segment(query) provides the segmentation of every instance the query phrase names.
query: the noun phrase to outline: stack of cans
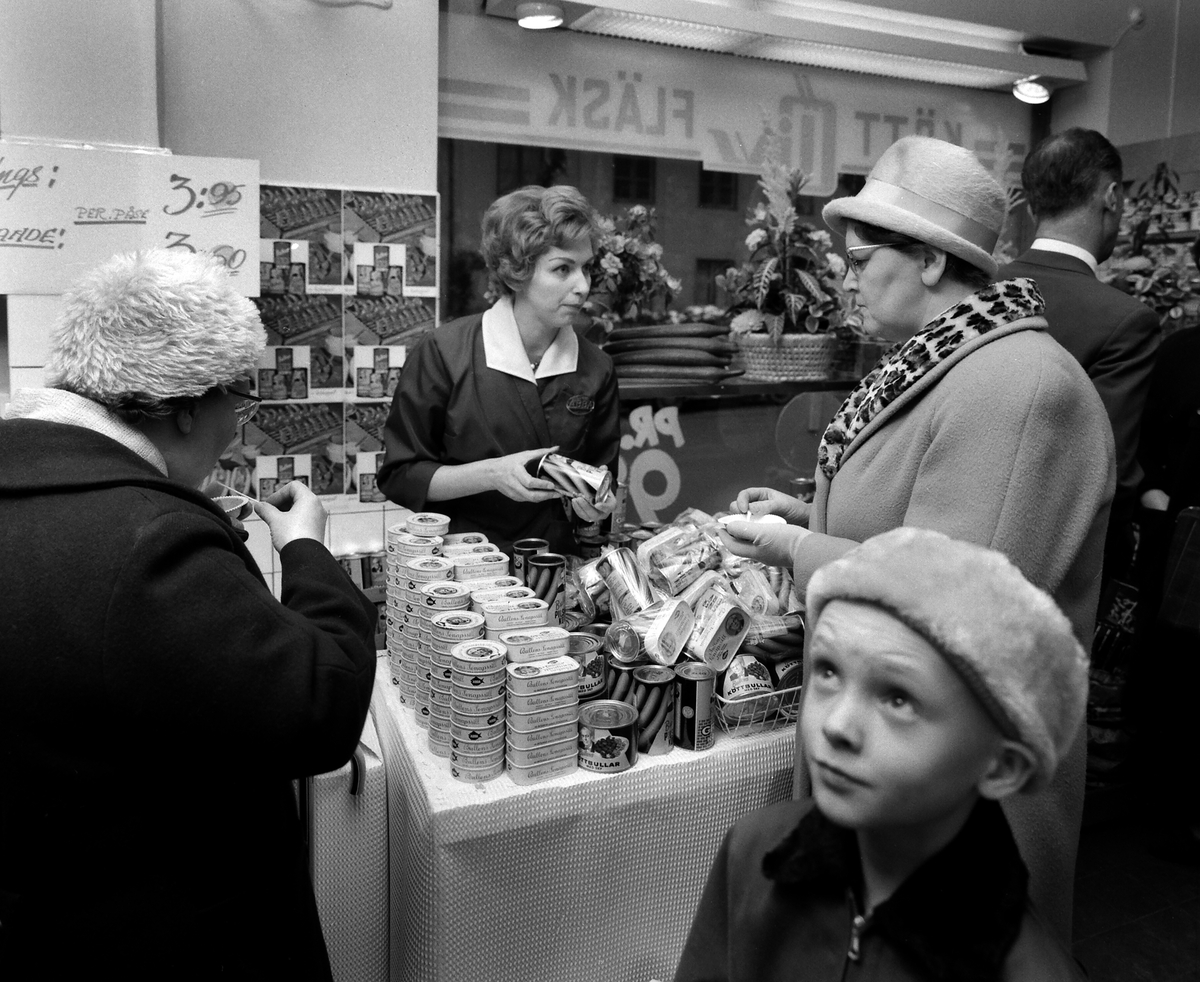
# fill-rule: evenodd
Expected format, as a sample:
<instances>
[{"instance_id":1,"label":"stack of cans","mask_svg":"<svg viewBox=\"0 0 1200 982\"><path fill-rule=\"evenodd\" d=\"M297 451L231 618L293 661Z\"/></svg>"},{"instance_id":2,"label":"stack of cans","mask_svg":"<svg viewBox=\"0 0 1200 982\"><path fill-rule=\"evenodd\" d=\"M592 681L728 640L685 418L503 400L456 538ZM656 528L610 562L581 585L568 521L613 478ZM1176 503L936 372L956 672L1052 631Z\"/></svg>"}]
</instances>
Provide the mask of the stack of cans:
<instances>
[{"instance_id":1,"label":"stack of cans","mask_svg":"<svg viewBox=\"0 0 1200 982\"><path fill-rule=\"evenodd\" d=\"M404 563L411 559L436 557L441 551L442 538L438 536L418 536L409 531L407 523L403 522L387 528L386 543L384 632L392 683L400 688L401 703L411 706L415 690L415 663L419 634L406 635L403 629L415 616L406 594L408 578ZM404 670L406 661L408 672L406 680Z\"/></svg>"},{"instance_id":2,"label":"stack of cans","mask_svg":"<svg viewBox=\"0 0 1200 982\"><path fill-rule=\"evenodd\" d=\"M449 671L449 648L434 636L434 618L443 626L438 629L443 638L456 636L460 640L478 636L480 617L469 612L470 593L464 584L447 580L424 583L417 592L421 598L416 609L419 640L417 655L418 673L416 707L420 712L421 671L426 669L429 680L429 727L428 740L431 751L440 756L450 757L450 737L452 680ZM444 645L444 659L437 660L439 643ZM447 615L460 619L447 623Z\"/></svg>"},{"instance_id":3,"label":"stack of cans","mask_svg":"<svg viewBox=\"0 0 1200 982\"><path fill-rule=\"evenodd\" d=\"M438 584L452 585L453 565L451 561L439 556L406 560L402 567L403 580L400 590L404 602L402 632L401 696L412 706L420 725L428 725L430 713L430 656L432 648L432 635L428 609L424 605L423 587ZM469 604L469 594L465 594L466 604ZM411 699L407 698L411 684Z\"/></svg>"},{"instance_id":4,"label":"stack of cans","mask_svg":"<svg viewBox=\"0 0 1200 982\"><path fill-rule=\"evenodd\" d=\"M458 642L450 650L451 693L450 698L450 764L452 777L470 783L491 780L505 769L506 671L507 653L503 644L483 639ZM466 611L463 616L481 617Z\"/></svg>"},{"instance_id":5,"label":"stack of cans","mask_svg":"<svg viewBox=\"0 0 1200 982\"><path fill-rule=\"evenodd\" d=\"M508 716L506 723L506 756L511 779L519 785L533 784L575 770L578 760L578 736L580 667L578 662L565 654L535 661L511 661L507 667Z\"/></svg>"}]
</instances>

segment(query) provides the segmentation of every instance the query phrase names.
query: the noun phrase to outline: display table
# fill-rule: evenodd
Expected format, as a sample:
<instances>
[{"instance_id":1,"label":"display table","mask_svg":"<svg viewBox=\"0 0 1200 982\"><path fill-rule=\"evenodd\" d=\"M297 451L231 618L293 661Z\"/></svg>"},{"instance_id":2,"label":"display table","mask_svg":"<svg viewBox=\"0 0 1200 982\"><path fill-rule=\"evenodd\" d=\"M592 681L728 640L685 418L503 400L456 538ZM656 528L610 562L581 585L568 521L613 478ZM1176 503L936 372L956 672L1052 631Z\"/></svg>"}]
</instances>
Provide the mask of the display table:
<instances>
[{"instance_id":1,"label":"display table","mask_svg":"<svg viewBox=\"0 0 1200 982\"><path fill-rule=\"evenodd\" d=\"M505 774L486 784L466 785L450 777L448 762L429 752L425 734L391 685L386 660L381 660L374 707L388 779L391 887L391 977L396 982L642 982L671 979L713 857L727 828L746 811L792 797L794 727L739 738L721 733L713 750L697 753L678 749L659 757L642 757L632 770L613 776L579 771L535 786L519 787Z\"/></svg>"}]
</instances>

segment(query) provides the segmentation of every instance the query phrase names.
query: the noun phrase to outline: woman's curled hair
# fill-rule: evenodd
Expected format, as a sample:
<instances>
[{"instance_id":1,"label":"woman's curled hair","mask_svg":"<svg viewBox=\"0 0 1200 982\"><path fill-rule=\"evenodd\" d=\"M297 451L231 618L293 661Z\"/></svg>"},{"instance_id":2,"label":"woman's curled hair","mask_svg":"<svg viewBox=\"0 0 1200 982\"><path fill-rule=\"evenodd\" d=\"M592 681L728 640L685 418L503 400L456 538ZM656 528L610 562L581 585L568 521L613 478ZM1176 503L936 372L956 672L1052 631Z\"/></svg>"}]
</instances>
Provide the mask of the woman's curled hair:
<instances>
[{"instance_id":1,"label":"woman's curled hair","mask_svg":"<svg viewBox=\"0 0 1200 982\"><path fill-rule=\"evenodd\" d=\"M532 184L502 196L490 205L482 220L481 252L489 272L489 289L494 293L508 296L531 278L538 258L550 248L563 247L586 235L595 249L601 232L594 211L581 193L574 186L558 185L546 188Z\"/></svg>"}]
</instances>

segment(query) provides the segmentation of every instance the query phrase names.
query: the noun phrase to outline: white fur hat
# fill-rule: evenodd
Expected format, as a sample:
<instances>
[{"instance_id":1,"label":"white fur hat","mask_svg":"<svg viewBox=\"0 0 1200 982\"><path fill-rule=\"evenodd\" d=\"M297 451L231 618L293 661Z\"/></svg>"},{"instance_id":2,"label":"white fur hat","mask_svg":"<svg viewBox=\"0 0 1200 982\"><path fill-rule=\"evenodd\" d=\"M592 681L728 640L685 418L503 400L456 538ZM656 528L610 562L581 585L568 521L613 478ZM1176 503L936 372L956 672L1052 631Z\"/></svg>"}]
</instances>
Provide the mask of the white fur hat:
<instances>
[{"instance_id":1,"label":"white fur hat","mask_svg":"<svg viewBox=\"0 0 1200 982\"><path fill-rule=\"evenodd\" d=\"M1002 553L929 530L903 527L875 536L838 559L818 569L809 582L806 601L809 637L828 601L840 599L862 602L882 607L927 640L947 659L1006 736L1032 750L1037 767L1025 790L1044 786L1076 737L1085 712L1089 658L1073 634L1071 624L1049 595L1031 584Z\"/></svg>"},{"instance_id":2,"label":"white fur hat","mask_svg":"<svg viewBox=\"0 0 1200 982\"><path fill-rule=\"evenodd\" d=\"M856 220L910 236L958 257L995 277L998 267L991 255L1001 231L1006 211L1006 194L971 151L947 142L923 136L907 136L890 145L873 167L863 188L855 195L833 199L822 211L825 222L840 235L845 234L847 220Z\"/></svg>"},{"instance_id":3,"label":"white fur hat","mask_svg":"<svg viewBox=\"0 0 1200 982\"><path fill-rule=\"evenodd\" d=\"M152 249L115 256L87 274L64 297L64 311L53 339L45 373L48 386L65 389L103 404L115 404L131 395L154 400L200 396L216 386L242 378L254 370L267 341L255 304L235 291L225 266L214 256L177 249Z\"/></svg>"}]
</instances>

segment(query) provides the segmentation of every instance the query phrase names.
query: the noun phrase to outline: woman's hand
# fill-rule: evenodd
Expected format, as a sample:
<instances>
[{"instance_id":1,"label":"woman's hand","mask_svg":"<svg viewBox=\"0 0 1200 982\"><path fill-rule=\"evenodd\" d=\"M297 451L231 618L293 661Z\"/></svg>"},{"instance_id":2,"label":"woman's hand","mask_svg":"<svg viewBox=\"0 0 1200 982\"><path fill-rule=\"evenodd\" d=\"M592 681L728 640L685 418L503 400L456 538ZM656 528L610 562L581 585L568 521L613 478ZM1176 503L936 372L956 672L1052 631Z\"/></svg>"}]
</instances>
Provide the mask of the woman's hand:
<instances>
[{"instance_id":1,"label":"woman's hand","mask_svg":"<svg viewBox=\"0 0 1200 982\"><path fill-rule=\"evenodd\" d=\"M730 510L737 514L748 514L756 517L766 514L774 514L784 518L790 525L807 526L809 521L811 505L795 497L770 488L760 487L752 487L741 491L735 501L730 503Z\"/></svg>"},{"instance_id":2,"label":"woman's hand","mask_svg":"<svg viewBox=\"0 0 1200 982\"><path fill-rule=\"evenodd\" d=\"M323 542L327 516L326 511L317 496L303 483L293 480L263 501L255 503L254 510L269 528L273 546L276 551L281 551L284 546L297 539L308 538Z\"/></svg>"},{"instance_id":3,"label":"woman's hand","mask_svg":"<svg viewBox=\"0 0 1200 982\"><path fill-rule=\"evenodd\" d=\"M586 523L592 524L600 521L612 513L616 505L616 496L610 489L603 498L597 499L594 505L588 503L581 497L575 497L571 499L571 506L575 513Z\"/></svg>"},{"instance_id":4,"label":"woman's hand","mask_svg":"<svg viewBox=\"0 0 1200 982\"><path fill-rule=\"evenodd\" d=\"M791 568L794 564L794 550L801 540L812 533L798 525L744 521L728 521L719 532L723 545L733 554L758 561L764 565Z\"/></svg>"},{"instance_id":5,"label":"woman's hand","mask_svg":"<svg viewBox=\"0 0 1200 982\"><path fill-rule=\"evenodd\" d=\"M527 468L528 463L559 449L555 446L528 451L524 451L489 460L490 478L493 489L516 501L541 502L557 497L560 491L552 482L531 476Z\"/></svg>"}]
</instances>

